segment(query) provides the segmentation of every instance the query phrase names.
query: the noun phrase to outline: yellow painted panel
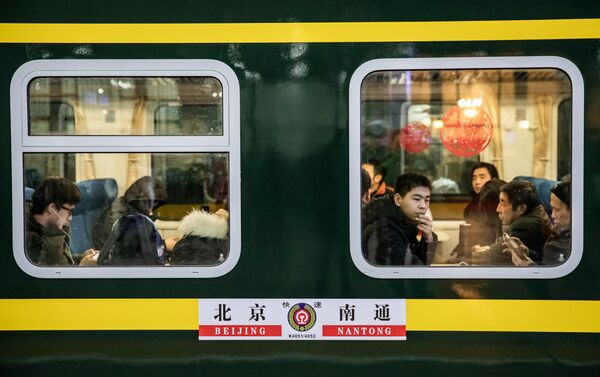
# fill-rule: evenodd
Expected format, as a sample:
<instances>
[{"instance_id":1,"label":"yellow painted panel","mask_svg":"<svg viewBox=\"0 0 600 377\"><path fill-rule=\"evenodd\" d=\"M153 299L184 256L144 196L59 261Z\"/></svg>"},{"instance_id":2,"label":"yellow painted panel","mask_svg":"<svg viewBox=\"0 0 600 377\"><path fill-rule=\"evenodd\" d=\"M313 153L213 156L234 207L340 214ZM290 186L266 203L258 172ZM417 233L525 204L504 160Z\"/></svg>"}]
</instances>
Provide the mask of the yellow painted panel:
<instances>
[{"instance_id":1,"label":"yellow painted panel","mask_svg":"<svg viewBox=\"0 0 600 377\"><path fill-rule=\"evenodd\" d=\"M198 330L198 299L5 299L0 301L0 330L6 331L33 330ZM579 332L600 333L600 301L517 300L437 300L407 299L407 331L489 331L512 332Z\"/></svg>"},{"instance_id":2,"label":"yellow painted panel","mask_svg":"<svg viewBox=\"0 0 600 377\"><path fill-rule=\"evenodd\" d=\"M86 24L26 23L0 23L0 43L282 43L305 42L388 42L452 41L513 40L582 39L600 39L600 19L563 19L557 20L468 21L400 22L330 22L308 23L223 23L201 24Z\"/></svg>"},{"instance_id":3,"label":"yellow painted panel","mask_svg":"<svg viewBox=\"0 0 600 377\"><path fill-rule=\"evenodd\" d=\"M569 301L547 300L407 300L407 331L501 331L544 332L600 332L600 301Z\"/></svg>"},{"instance_id":4,"label":"yellow painted panel","mask_svg":"<svg viewBox=\"0 0 600 377\"><path fill-rule=\"evenodd\" d=\"M198 300L192 299L10 299L0 301L0 330L133 330L181 330L198 329Z\"/></svg>"}]
</instances>

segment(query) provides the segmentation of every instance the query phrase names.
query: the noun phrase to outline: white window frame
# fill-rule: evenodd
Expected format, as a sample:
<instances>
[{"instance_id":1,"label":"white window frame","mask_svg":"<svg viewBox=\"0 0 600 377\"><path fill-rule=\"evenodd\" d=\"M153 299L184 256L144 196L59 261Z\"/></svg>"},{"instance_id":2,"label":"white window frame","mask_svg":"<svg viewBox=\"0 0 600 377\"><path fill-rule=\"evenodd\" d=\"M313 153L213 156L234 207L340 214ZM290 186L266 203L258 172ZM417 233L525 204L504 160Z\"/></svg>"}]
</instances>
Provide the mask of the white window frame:
<instances>
[{"instance_id":1,"label":"white window frame","mask_svg":"<svg viewBox=\"0 0 600 377\"><path fill-rule=\"evenodd\" d=\"M565 276L574 270L581 261L583 250L583 169L584 145L583 141L584 127L584 87L581 73L574 63L564 58L553 56L527 56L525 57L491 57L379 59L368 61L358 67L351 78L349 92L349 166L350 180L349 197L350 219L350 253L355 266L364 274L373 278L396 279L458 278L463 279L514 279L557 278ZM361 202L360 198L361 174L360 170L361 162L361 87L364 79L370 74L377 71L477 69L518 69L520 68L542 69L547 68L560 69L568 75L572 85L572 144L571 148L572 182L571 203L572 229L571 254L565 263L557 266L512 267L412 266L373 266L364 259L361 248Z\"/></svg>"},{"instance_id":2,"label":"white window frame","mask_svg":"<svg viewBox=\"0 0 600 377\"><path fill-rule=\"evenodd\" d=\"M233 70L227 64L214 60L38 60L27 62L17 69L11 81L11 96L12 214L13 253L18 266L26 273L37 278L210 278L225 275L233 269L239 260L241 252L241 178L240 155L240 95L239 82ZM215 266L106 266L88 267L58 266L39 266L31 263L25 254L24 182L23 178L23 154L31 152L59 153L130 152L150 153L169 152L187 153L222 152L229 154L229 254L223 263ZM223 135L213 136L57 136L30 136L28 130L28 86L33 79L44 77L197 77L212 77L219 80L223 89Z\"/></svg>"}]
</instances>

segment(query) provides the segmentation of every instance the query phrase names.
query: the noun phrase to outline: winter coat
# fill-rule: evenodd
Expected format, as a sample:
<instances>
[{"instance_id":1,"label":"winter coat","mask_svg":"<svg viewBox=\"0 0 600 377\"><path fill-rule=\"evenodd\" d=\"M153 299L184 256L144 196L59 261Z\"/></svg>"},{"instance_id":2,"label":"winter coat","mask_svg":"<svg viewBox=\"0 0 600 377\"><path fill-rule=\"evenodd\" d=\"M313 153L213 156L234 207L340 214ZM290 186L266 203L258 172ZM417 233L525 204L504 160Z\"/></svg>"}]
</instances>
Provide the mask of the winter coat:
<instances>
[{"instance_id":1,"label":"winter coat","mask_svg":"<svg viewBox=\"0 0 600 377\"><path fill-rule=\"evenodd\" d=\"M557 265L562 263L570 256L571 248L571 234L570 230L566 230L561 232L557 235L549 238L545 244L543 250L543 254L542 265Z\"/></svg>"},{"instance_id":2,"label":"winter coat","mask_svg":"<svg viewBox=\"0 0 600 377\"><path fill-rule=\"evenodd\" d=\"M550 235L551 231L550 221L542 205L538 205L534 210L519 217L512 222L505 230L509 236L519 238L530 251L529 257L536 263L542 263L544 246ZM490 264L497 265L505 264L512 265L511 257L511 253L504 253L501 251L505 248L501 241L491 246L490 251Z\"/></svg>"},{"instance_id":3,"label":"winter coat","mask_svg":"<svg viewBox=\"0 0 600 377\"><path fill-rule=\"evenodd\" d=\"M125 215L134 214L140 214L147 215L150 210L167 201L167 193L164 184L160 181L148 175L137 180L128 188L123 196L114 201L112 205L103 212L100 216L92 231L92 239L95 249L101 250L104 244L108 238L115 222Z\"/></svg>"},{"instance_id":4,"label":"winter coat","mask_svg":"<svg viewBox=\"0 0 600 377\"><path fill-rule=\"evenodd\" d=\"M97 265L163 265L165 260L165 245L163 240L155 226L152 220L143 214L138 213L122 216L115 224L108 239L101 250L97 260Z\"/></svg>"},{"instance_id":5,"label":"winter coat","mask_svg":"<svg viewBox=\"0 0 600 377\"><path fill-rule=\"evenodd\" d=\"M71 265L78 264L80 256L73 257L69 246L70 236L70 228L67 224L63 230L53 226L45 227L38 223L33 216L29 207L27 215L27 224L25 246L28 259L33 263L37 265L50 265L54 266L61 265Z\"/></svg>"},{"instance_id":6,"label":"winter coat","mask_svg":"<svg viewBox=\"0 0 600 377\"><path fill-rule=\"evenodd\" d=\"M224 261L227 257L229 253L228 222L224 217L202 211L195 210L191 212L183 218L179 228L179 232L182 237L175 245L171 259L171 264L176 265L197 265L201 266L218 264Z\"/></svg>"},{"instance_id":7,"label":"winter coat","mask_svg":"<svg viewBox=\"0 0 600 377\"><path fill-rule=\"evenodd\" d=\"M409 219L393 201L393 196L390 195L371 201L364 211L362 218L363 222L362 247L363 255L368 262L374 265L423 265L427 264L435 249L436 241L428 243L423 239L417 239L418 229L414 222ZM438 236L434 235L434 241Z\"/></svg>"},{"instance_id":8,"label":"winter coat","mask_svg":"<svg viewBox=\"0 0 600 377\"><path fill-rule=\"evenodd\" d=\"M385 182L382 181L376 192L372 193L370 199L371 197L371 200L389 195L393 195L394 191L392 187L387 186Z\"/></svg>"}]
</instances>

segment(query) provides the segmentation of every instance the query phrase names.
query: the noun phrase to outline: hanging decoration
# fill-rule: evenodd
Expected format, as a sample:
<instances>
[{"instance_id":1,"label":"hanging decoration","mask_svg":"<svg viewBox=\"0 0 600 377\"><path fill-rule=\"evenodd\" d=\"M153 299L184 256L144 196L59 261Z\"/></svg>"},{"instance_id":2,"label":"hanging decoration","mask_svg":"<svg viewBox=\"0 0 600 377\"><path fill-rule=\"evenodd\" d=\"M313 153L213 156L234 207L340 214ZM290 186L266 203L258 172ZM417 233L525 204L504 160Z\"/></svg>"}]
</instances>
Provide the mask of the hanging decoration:
<instances>
[{"instance_id":1,"label":"hanging decoration","mask_svg":"<svg viewBox=\"0 0 600 377\"><path fill-rule=\"evenodd\" d=\"M457 105L450 108L442 118L443 126L440 130L440 138L445 147L452 153L458 156L464 157L468 157L476 155L482 152L490 143L493 133L493 127L491 119L487 113L481 108L482 98L475 98L473 99L460 99Z\"/></svg>"},{"instance_id":2,"label":"hanging decoration","mask_svg":"<svg viewBox=\"0 0 600 377\"><path fill-rule=\"evenodd\" d=\"M408 153L418 153L428 149L431 139L431 133L428 127L420 122L412 122L405 125L400 132L399 142L401 147Z\"/></svg>"}]
</instances>

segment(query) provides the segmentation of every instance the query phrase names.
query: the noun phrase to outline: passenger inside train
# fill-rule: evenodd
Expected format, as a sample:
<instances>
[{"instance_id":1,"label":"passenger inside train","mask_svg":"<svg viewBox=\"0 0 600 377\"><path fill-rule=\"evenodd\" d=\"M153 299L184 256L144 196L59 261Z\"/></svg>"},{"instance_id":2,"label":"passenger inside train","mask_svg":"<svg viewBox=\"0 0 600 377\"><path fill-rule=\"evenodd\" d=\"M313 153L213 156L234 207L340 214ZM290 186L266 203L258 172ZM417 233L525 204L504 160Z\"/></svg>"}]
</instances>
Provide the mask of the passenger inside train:
<instances>
[{"instance_id":1,"label":"passenger inside train","mask_svg":"<svg viewBox=\"0 0 600 377\"><path fill-rule=\"evenodd\" d=\"M71 244L70 222L75 207L80 200L80 193L78 187L67 179L60 177L47 177L32 194L31 202L26 206L26 238L25 243L26 255L33 263L41 265L59 265L63 266L74 265L87 265L94 256L95 250L89 249L81 253L72 253Z\"/></svg>"},{"instance_id":2,"label":"passenger inside train","mask_svg":"<svg viewBox=\"0 0 600 377\"><path fill-rule=\"evenodd\" d=\"M229 180L230 162L228 148L214 148L220 139L227 140L227 129L223 121L223 87L218 79L211 77L41 77L33 79L28 87L29 117L29 134L44 140L49 145L62 138L69 149L71 136L84 136L93 144L103 145L105 137L120 136L151 137L163 141L157 152L150 151L118 152L113 146L117 138L104 146L72 151L28 152L23 154L25 198L29 205L44 192L44 177L58 176L65 187L64 193L51 198L39 211L47 214L36 227L26 232L28 251L27 256L31 263L42 266L80 265L85 266L122 266L219 265L229 256ZM41 236L46 217L61 222L56 236L59 253L43 253L32 246L37 231ZM191 152L171 151L174 137L197 137L201 142Z\"/></svg>"},{"instance_id":3,"label":"passenger inside train","mask_svg":"<svg viewBox=\"0 0 600 377\"><path fill-rule=\"evenodd\" d=\"M366 207L363 214L363 254L370 263L376 265L427 265L430 261L435 248L437 237L433 231L433 220L427 215L431 194L431 183L427 177L414 173L407 173L397 178L394 193L373 199Z\"/></svg>"},{"instance_id":4,"label":"passenger inside train","mask_svg":"<svg viewBox=\"0 0 600 377\"><path fill-rule=\"evenodd\" d=\"M562 202L549 190L561 177L570 173L571 107L572 88L567 76L558 69L504 69L413 70L377 71L365 76L360 88L361 108L361 168L370 161L381 161L388 172L387 183L407 173L418 173L426 176L432 181L430 206L434 231L438 238L433 256L423 265L438 266L549 266L561 264L570 256L570 236L564 225L559 233L551 235L550 228L569 223L563 219L570 216L568 202ZM363 255L370 264L384 266L409 264L400 259L393 263L369 258L370 227L373 220L362 218ZM559 251L547 252L544 246L550 239ZM562 182L557 187L570 187L570 183Z\"/></svg>"},{"instance_id":5,"label":"passenger inside train","mask_svg":"<svg viewBox=\"0 0 600 377\"><path fill-rule=\"evenodd\" d=\"M541 252L542 256L541 261L535 262L532 257L541 253L530 249L517 237L513 237L506 240L503 245L505 246L504 252L510 252L512 261L515 266L527 266L539 264L546 265L557 265L564 262L569 256L571 251L571 211L570 207L571 197L571 186L569 180L564 180L555 185L551 190L550 201L552 209L551 218L553 222L552 233L544 245Z\"/></svg>"},{"instance_id":6,"label":"passenger inside train","mask_svg":"<svg viewBox=\"0 0 600 377\"><path fill-rule=\"evenodd\" d=\"M167 233L165 228L158 230L156 226L162 223L154 213L161 205L168 204L166 189L159 180L146 176L134 182L121 197L106 206L100 215L95 217L95 221L77 219L78 223L85 222L92 224L89 229L79 226L73 234L71 223L75 215L79 217L88 217L78 205L89 206L90 193L85 193L82 204L79 185L85 186L86 181L76 184L63 177L47 177L33 193L26 206L27 214L26 244L27 256L33 263L42 266L66 266L70 265L89 266L101 265L112 266L189 265L207 266L222 263L229 254L228 212L222 208L213 213L209 212L209 207L197 208L190 206L190 212L182 218L174 232ZM92 242L93 247L82 252L72 247L83 244L82 239L89 233L92 237L86 242ZM170 238L163 240L162 234L172 234Z\"/></svg>"}]
</instances>

